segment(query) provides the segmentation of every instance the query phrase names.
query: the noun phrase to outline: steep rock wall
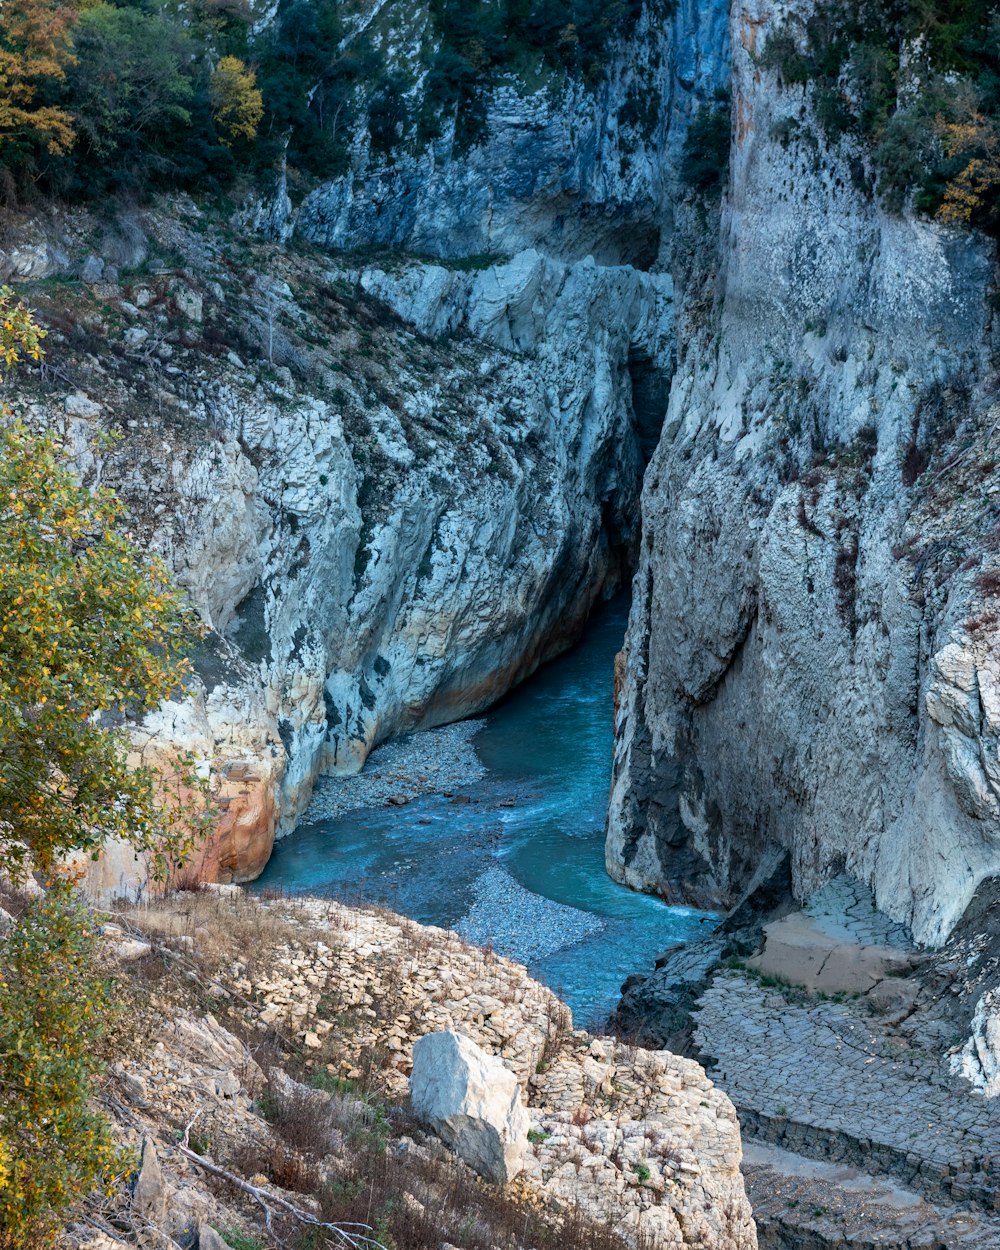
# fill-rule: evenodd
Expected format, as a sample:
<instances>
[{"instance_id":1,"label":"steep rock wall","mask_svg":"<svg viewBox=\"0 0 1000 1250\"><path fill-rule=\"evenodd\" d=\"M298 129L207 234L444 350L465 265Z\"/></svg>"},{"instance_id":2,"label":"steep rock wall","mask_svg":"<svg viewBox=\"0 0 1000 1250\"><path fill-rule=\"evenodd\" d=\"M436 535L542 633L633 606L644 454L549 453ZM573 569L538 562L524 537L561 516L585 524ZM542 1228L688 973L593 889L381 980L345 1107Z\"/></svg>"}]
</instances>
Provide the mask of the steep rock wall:
<instances>
[{"instance_id":1,"label":"steep rock wall","mask_svg":"<svg viewBox=\"0 0 1000 1250\"><path fill-rule=\"evenodd\" d=\"M999 488L994 467L996 412L990 406L993 256L982 241L923 221L887 216L857 185L862 154L845 143L831 149L812 117L807 87L783 88L756 58L788 7L741 0L732 6L733 142L716 259L707 251L678 282L679 359L662 439L646 477L642 505L643 543L626 649L607 845L607 867L615 878L671 898L724 904L747 882L769 842L791 848L795 891L803 896L843 868L873 885L880 906L926 941L939 941L960 916L978 881L1000 869L1000 787L996 591Z\"/></svg>"},{"instance_id":2,"label":"steep rock wall","mask_svg":"<svg viewBox=\"0 0 1000 1250\"><path fill-rule=\"evenodd\" d=\"M671 280L632 269L556 261L532 251L481 269L458 271L396 257L391 269L334 267L315 249L290 253L261 244L233 265L234 240L183 203L146 222L153 252L168 247L185 258L183 268L92 286L22 287L51 327L46 378L22 377L16 401L30 421L62 429L86 481L110 484L125 498L134 535L166 559L209 630L194 650L195 675L186 691L134 729L135 756L156 765L181 748L203 758L219 813L217 827L189 870L196 878L247 880L260 873L276 837L294 827L319 772L354 772L379 740L479 711L575 638L595 601L617 590L634 559L643 453L631 399L635 361L670 360L673 341ZM140 889L147 871L125 847L113 847L91 871L93 887L104 895ZM109 428L121 436L111 449L102 440ZM72 257L74 240L67 226L64 253Z\"/></svg>"},{"instance_id":3,"label":"steep rock wall","mask_svg":"<svg viewBox=\"0 0 1000 1250\"><path fill-rule=\"evenodd\" d=\"M293 215L283 193L239 218L267 233L349 252L336 260L275 251L232 262L244 244L208 229L193 205L159 219L159 240L184 258L181 272L163 276L140 305L137 282L99 292L129 324L124 337L157 371L154 391L199 438L159 440L164 417L127 422L130 387L81 386L100 414L71 420L81 465L119 486L151 547L164 553L211 630L197 657L198 676L185 697L163 708L137 732L136 753L151 763L181 746L209 760L221 822L190 871L197 877L246 881L266 863L274 837L293 829L319 773L356 770L377 741L481 710L575 637L594 601L615 589L635 560L640 477L661 425L674 357L672 286L668 273L676 163L689 117L728 77L725 6L688 2L663 23L646 13L631 39L614 44L606 79L597 91L562 80L531 87L512 75L489 96L486 141L461 153L451 131L428 149L377 156L359 133L351 172L316 190ZM209 366L168 343L161 360L157 332L182 343L192 324L231 322L236 316L252 342ZM365 21L380 22L402 70L421 42L408 37L429 15L419 6L373 6ZM145 870L117 847L93 871L100 891L133 890ZM129 431L111 457L93 452L95 428L109 422ZM72 237L45 242L56 269L78 265ZM625 107L640 87L657 103L640 122ZM188 329L161 325L164 307Z\"/></svg>"},{"instance_id":4,"label":"steep rock wall","mask_svg":"<svg viewBox=\"0 0 1000 1250\"><path fill-rule=\"evenodd\" d=\"M441 138L425 146L410 134L403 149L386 156L373 149L366 128L356 134L350 171L312 191L295 215L288 206L283 228L332 249L380 246L447 258L485 253L508 255L533 247L570 262L591 256L598 264L661 268L669 249L671 196L687 123L695 106L727 85L729 69L726 5L718 0L687 0L672 6L649 0L631 36L611 42L601 83L588 85L538 66L531 75L508 72L485 101L486 123L484 139L466 150L456 141L454 123L446 123ZM412 81L413 112L423 98L429 53L436 39L428 7L420 4L372 8L389 61L403 81Z\"/></svg>"}]
</instances>

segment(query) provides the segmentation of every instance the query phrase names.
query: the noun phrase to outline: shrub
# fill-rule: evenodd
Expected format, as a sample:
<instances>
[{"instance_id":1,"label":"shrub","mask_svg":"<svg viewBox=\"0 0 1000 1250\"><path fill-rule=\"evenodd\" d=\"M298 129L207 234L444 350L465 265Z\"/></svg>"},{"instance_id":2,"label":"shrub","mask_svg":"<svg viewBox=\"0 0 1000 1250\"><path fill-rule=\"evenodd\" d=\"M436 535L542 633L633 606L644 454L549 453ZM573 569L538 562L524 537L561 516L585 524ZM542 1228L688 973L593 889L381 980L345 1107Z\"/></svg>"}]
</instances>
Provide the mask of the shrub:
<instances>
[{"instance_id":1,"label":"shrub","mask_svg":"<svg viewBox=\"0 0 1000 1250\"><path fill-rule=\"evenodd\" d=\"M119 838L159 859L161 870L184 856L194 841L192 796L202 792L192 760L182 759L174 777L128 768L126 733L109 725L110 717L137 716L174 692L187 672L187 662L176 657L195 625L159 561L143 559L118 526L123 508L110 491L81 486L53 434L35 435L19 422L0 424L0 805L5 826L3 868L16 872L29 858L44 872L70 851L94 854L107 838ZM14 304L10 291L0 287L0 314L7 329L0 340L0 359L11 365L24 354L40 356L40 334L24 308ZM161 787L173 786L171 801L165 801Z\"/></svg>"},{"instance_id":2,"label":"shrub","mask_svg":"<svg viewBox=\"0 0 1000 1250\"><path fill-rule=\"evenodd\" d=\"M915 1L873 0L863 6L824 0L803 26L790 22L770 36L759 61L778 70L785 83L810 83L814 116L831 143L850 133L867 143L877 176L877 193L890 211L900 211L909 204L951 223L978 226L994 233L1000 228L1000 213L995 208L1000 181L1000 20L984 0L954 0L942 9Z\"/></svg>"},{"instance_id":3,"label":"shrub","mask_svg":"<svg viewBox=\"0 0 1000 1250\"><path fill-rule=\"evenodd\" d=\"M182 857L194 836L183 791L165 813L156 795L163 778L149 770L133 772L127 767L125 738L106 719L141 712L175 690L185 671L175 652L190 623L160 564L143 560L116 527L122 509L108 491L89 491L77 481L53 436L37 436L8 418L0 427L0 808L3 819L0 870L18 877L30 862L50 874L61 857L76 850L95 855L105 837L116 836L165 862ZM113 1156L109 1127L87 1104L99 1065L99 1043L114 1012L114 989L98 970L93 927L63 880L55 879L0 946L0 1250L48 1245L57 1214L110 1170ZM0 288L0 363L8 368L41 354L42 331L6 288ZM183 767L176 780L197 795L198 781Z\"/></svg>"},{"instance_id":4,"label":"shrub","mask_svg":"<svg viewBox=\"0 0 1000 1250\"><path fill-rule=\"evenodd\" d=\"M702 105L691 122L684 144L680 174L683 182L695 192L706 197L721 194L728 174L730 135L730 114L728 104L721 101L713 106Z\"/></svg>"},{"instance_id":5,"label":"shrub","mask_svg":"<svg viewBox=\"0 0 1000 1250\"><path fill-rule=\"evenodd\" d=\"M96 950L96 935L86 910L73 902L67 885L54 885L44 897L30 906L0 947L0 1162L0 1247L7 1250L50 1245L57 1215L119 1166L107 1121L89 1106L94 1078L101 1068L100 1043L118 1006L114 985L102 975Z\"/></svg>"}]
</instances>

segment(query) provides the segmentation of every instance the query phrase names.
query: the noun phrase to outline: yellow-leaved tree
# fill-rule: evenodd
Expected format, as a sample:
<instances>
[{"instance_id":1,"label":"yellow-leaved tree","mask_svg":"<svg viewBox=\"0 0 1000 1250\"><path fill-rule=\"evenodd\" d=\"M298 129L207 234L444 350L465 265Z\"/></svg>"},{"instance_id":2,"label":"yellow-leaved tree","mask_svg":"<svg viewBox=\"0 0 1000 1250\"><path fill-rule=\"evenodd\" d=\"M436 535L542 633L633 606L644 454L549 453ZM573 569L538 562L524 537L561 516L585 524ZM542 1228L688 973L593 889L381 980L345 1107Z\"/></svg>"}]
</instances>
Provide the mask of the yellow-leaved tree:
<instances>
[{"instance_id":1,"label":"yellow-leaved tree","mask_svg":"<svg viewBox=\"0 0 1000 1250\"><path fill-rule=\"evenodd\" d=\"M172 778L128 766L127 723L178 689L188 668L179 651L195 626L161 563L141 554L122 531L122 506L110 491L82 486L53 434L36 434L0 411L0 873L15 880L31 866L46 877L46 893L26 909L0 945L0 1250L50 1245L60 1212L108 1175L115 1159L109 1125L90 1105L94 1078L100 1070L99 1043L116 998L102 968L91 913L77 901L60 861L75 851L95 855L106 837L122 838L150 857L162 876L190 850L206 807L193 760L181 760ZM26 357L39 357L43 333L7 288L0 288L0 364L9 369Z\"/></svg>"},{"instance_id":2,"label":"yellow-leaved tree","mask_svg":"<svg viewBox=\"0 0 1000 1250\"><path fill-rule=\"evenodd\" d=\"M263 96L256 84L255 73L237 57L229 55L221 58L214 70L210 82L210 98L214 116L221 135L221 140L227 147L237 140L252 141L256 136L263 113Z\"/></svg>"},{"instance_id":3,"label":"yellow-leaved tree","mask_svg":"<svg viewBox=\"0 0 1000 1250\"><path fill-rule=\"evenodd\" d=\"M0 149L27 140L41 143L52 153L66 153L73 144L74 134L70 116L64 109L44 101L44 88L65 78L66 67L73 63L71 32L77 18L77 8L60 0L4 0L0 5Z\"/></svg>"},{"instance_id":4,"label":"yellow-leaved tree","mask_svg":"<svg viewBox=\"0 0 1000 1250\"><path fill-rule=\"evenodd\" d=\"M989 225L997 219L997 198L1000 193L1000 135L992 122L980 114L974 114L967 122L942 124L940 131L946 155L958 164L959 170L946 186L937 216L943 221L955 225Z\"/></svg>"}]
</instances>

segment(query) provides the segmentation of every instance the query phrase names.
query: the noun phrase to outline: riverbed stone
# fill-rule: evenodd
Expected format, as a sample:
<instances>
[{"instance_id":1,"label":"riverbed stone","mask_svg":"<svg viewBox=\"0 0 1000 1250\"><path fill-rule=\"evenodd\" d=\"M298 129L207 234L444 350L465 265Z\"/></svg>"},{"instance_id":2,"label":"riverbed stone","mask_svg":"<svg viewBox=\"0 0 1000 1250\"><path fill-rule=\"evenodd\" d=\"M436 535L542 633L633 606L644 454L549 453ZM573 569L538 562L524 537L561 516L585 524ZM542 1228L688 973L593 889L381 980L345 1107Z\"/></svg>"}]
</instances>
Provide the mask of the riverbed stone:
<instances>
[{"instance_id":1,"label":"riverbed stone","mask_svg":"<svg viewBox=\"0 0 1000 1250\"><path fill-rule=\"evenodd\" d=\"M451 1030L424 1035L414 1045L410 1090L413 1112L480 1174L496 1183L505 1183L521 1172L528 1143L529 1120L521 1102L521 1090L513 1073L500 1061L487 1054L469 1039Z\"/></svg>"}]
</instances>

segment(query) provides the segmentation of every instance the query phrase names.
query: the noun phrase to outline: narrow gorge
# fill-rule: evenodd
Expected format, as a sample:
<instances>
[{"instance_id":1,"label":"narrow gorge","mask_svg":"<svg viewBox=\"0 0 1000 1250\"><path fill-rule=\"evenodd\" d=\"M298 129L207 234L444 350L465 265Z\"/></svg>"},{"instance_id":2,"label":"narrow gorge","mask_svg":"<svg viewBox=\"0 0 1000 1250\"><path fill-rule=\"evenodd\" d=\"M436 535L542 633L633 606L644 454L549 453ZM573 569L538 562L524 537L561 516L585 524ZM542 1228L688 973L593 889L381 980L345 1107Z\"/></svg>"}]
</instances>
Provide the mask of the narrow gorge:
<instances>
[{"instance_id":1,"label":"narrow gorge","mask_svg":"<svg viewBox=\"0 0 1000 1250\"><path fill-rule=\"evenodd\" d=\"M411 939L422 1012L436 1017L447 984L469 979L442 1019L512 1063L515 1026L529 1029L533 1069L517 1070L533 1120L530 1177L558 1207L578 1184L592 1215L601 1185L571 1181L586 1166L626 1197L634 1250L989 1250L1000 1242L1000 541L1000 408L997 400L995 235L929 210L912 187L891 203L884 158L863 135L864 82L877 82L884 138L930 82L956 83L932 64L933 32L894 44L891 68L857 69L882 10L805 0L654 0L622 7L583 71L557 69L537 46L492 65L487 34L462 44L483 79L429 125L450 47L441 4L371 0L346 7L337 58L379 56L381 87L350 78L360 117L340 161L304 178L288 130L276 172L228 203L182 191L103 214L85 205L13 213L0 247L0 270L48 329L44 362L7 386L16 415L61 435L86 486L111 486L125 503L131 537L164 559L201 619L188 684L130 731L134 762L153 765L192 752L217 812L212 830L171 886L248 886L244 926L262 925L286 890L346 898L381 962ZM523 1004L556 999L503 963L524 1019L494 1036L476 995L511 1006L460 942L435 964L406 923L372 918L376 904L525 964L591 1031L550 1061L550 1027ZM145 945L164 927L151 864L122 842L80 867L91 899L126 911ZM678 1094L647 1092L659 1124L682 1105L691 1175L621 1155L644 1116L640 1048ZM566 1088L584 1088L610 1124L621 1089L628 1091L617 1143L569 1116ZM311 960L329 954L308 901L282 917L282 959L307 927ZM293 1019L302 1048L330 1033L318 998ZM419 1032L406 1012L404 1026L373 1025L379 1045L401 1055ZM254 38L287 19L281 6L253 8ZM238 961L218 975L228 997L250 993ZM941 110L924 128L957 143Z\"/></svg>"}]
</instances>

